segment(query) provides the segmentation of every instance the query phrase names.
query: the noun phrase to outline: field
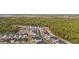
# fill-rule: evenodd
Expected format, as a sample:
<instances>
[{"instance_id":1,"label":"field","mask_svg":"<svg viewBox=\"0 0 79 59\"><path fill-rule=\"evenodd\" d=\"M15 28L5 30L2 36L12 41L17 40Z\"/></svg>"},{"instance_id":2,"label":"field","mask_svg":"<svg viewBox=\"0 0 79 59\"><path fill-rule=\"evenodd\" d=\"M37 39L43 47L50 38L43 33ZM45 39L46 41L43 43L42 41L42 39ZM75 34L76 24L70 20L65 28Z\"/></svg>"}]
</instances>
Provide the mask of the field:
<instances>
[{"instance_id":1,"label":"field","mask_svg":"<svg viewBox=\"0 0 79 59\"><path fill-rule=\"evenodd\" d=\"M74 43L79 43L79 18L58 18L56 17L52 18L38 17L1 17L0 20L0 33L13 33L17 31L17 27L13 26L14 25L29 25L40 26L44 26L48 25L49 28L52 33L60 37L61 38L62 38L69 41L69 42Z\"/></svg>"}]
</instances>

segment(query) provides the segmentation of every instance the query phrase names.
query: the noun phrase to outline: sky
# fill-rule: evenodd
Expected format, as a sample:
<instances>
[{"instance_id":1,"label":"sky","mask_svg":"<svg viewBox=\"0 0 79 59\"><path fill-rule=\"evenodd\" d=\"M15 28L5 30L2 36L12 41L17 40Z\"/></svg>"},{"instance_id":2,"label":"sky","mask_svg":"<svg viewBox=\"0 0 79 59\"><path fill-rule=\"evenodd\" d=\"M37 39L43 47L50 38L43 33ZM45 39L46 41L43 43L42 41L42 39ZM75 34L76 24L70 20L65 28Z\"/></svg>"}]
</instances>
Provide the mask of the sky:
<instances>
[{"instance_id":1,"label":"sky","mask_svg":"<svg viewBox=\"0 0 79 59\"><path fill-rule=\"evenodd\" d=\"M79 0L0 0L0 14L79 14L79 6L78 8L79 4Z\"/></svg>"}]
</instances>

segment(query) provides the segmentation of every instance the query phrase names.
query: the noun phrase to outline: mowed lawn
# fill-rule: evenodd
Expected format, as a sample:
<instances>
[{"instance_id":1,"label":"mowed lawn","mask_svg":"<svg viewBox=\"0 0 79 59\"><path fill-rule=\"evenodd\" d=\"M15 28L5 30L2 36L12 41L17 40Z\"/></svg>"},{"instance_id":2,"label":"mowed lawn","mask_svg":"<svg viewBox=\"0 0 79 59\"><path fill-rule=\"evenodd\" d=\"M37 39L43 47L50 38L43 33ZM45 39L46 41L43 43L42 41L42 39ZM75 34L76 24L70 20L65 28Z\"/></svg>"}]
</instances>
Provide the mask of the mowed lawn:
<instances>
[{"instance_id":1,"label":"mowed lawn","mask_svg":"<svg viewBox=\"0 0 79 59\"><path fill-rule=\"evenodd\" d=\"M5 28L2 27L5 26L3 27L7 26L10 27L8 29L6 28L7 31L9 29L11 32L10 28L11 29L15 30L16 29L10 26L15 25L27 25L40 26L44 26L48 25L49 28L52 33L60 37L61 38L62 38L69 41L69 42L74 43L79 43L79 18L55 18L57 17L52 18L38 17L9 17L5 18L0 18L0 25L1 23L0 27L1 31L0 29L0 33L4 30L5 33Z\"/></svg>"}]
</instances>

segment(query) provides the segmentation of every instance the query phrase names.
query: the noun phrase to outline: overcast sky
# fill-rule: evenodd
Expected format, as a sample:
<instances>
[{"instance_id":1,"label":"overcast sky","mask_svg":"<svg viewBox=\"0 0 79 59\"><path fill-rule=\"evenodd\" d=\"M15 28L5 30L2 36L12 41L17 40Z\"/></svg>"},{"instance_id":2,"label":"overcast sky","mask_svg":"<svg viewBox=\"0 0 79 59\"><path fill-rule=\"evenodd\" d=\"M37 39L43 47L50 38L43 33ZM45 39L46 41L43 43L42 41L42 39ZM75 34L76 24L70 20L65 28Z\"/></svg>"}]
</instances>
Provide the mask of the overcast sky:
<instances>
[{"instance_id":1,"label":"overcast sky","mask_svg":"<svg viewBox=\"0 0 79 59\"><path fill-rule=\"evenodd\" d=\"M79 0L0 0L0 14L79 14Z\"/></svg>"}]
</instances>

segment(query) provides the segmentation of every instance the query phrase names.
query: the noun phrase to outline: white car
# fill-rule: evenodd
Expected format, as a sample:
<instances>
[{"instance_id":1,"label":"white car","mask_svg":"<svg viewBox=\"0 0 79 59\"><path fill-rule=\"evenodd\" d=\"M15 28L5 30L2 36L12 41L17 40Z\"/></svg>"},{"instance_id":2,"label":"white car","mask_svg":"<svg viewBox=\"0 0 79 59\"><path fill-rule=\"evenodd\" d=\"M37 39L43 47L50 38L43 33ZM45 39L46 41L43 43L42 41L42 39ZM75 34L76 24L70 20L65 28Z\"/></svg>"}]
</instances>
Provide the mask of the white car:
<instances>
[{"instance_id":1,"label":"white car","mask_svg":"<svg viewBox=\"0 0 79 59\"><path fill-rule=\"evenodd\" d=\"M36 42L40 42L42 40L39 40L35 39Z\"/></svg>"},{"instance_id":2,"label":"white car","mask_svg":"<svg viewBox=\"0 0 79 59\"><path fill-rule=\"evenodd\" d=\"M35 36L36 34L37 33L33 33L31 34Z\"/></svg>"}]
</instances>

